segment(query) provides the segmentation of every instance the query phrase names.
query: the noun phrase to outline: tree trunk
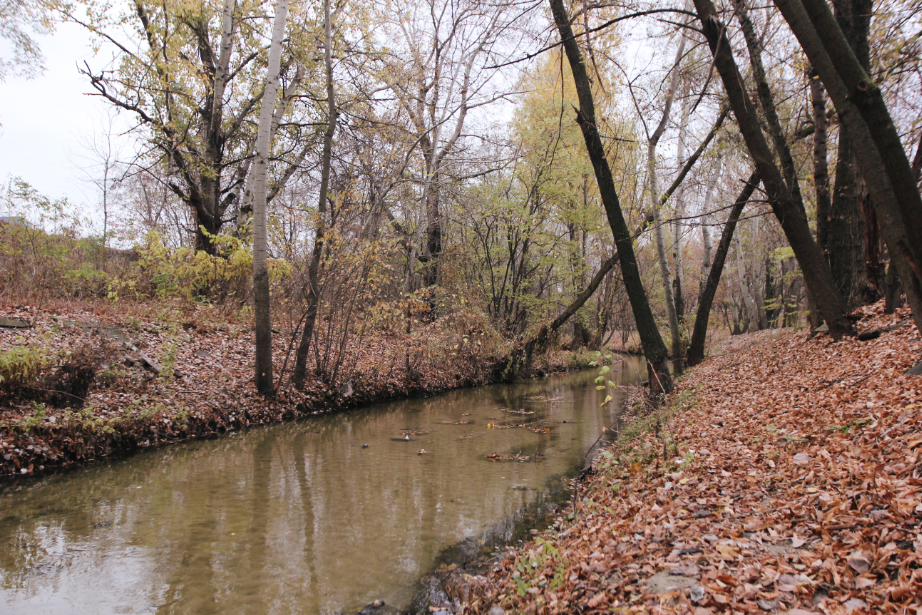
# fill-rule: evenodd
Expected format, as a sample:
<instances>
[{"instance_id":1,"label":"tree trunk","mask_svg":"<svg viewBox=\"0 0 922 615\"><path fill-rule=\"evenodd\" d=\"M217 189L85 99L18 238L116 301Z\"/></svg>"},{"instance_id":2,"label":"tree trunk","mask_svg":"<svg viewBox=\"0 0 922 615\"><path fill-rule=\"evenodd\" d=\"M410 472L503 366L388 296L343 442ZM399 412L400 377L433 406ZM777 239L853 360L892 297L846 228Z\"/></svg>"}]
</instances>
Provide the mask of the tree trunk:
<instances>
[{"instance_id":1,"label":"tree trunk","mask_svg":"<svg viewBox=\"0 0 922 615\"><path fill-rule=\"evenodd\" d=\"M562 0L549 0L555 23L571 68L580 106L577 116L577 122L581 129L598 183L600 195L614 238L625 287L631 304L637 328L648 364L651 390L657 393L670 393L673 386L668 364L667 351L659 332L643 286L633 247L633 242L622 212L604 147L596 123L594 102L590 82L581 52L577 44Z\"/></svg>"},{"instance_id":2,"label":"tree trunk","mask_svg":"<svg viewBox=\"0 0 922 615\"><path fill-rule=\"evenodd\" d=\"M617 262L617 255L614 255L601 264L600 268L588 285L573 301L569 306L548 325L542 326L537 334L520 347L515 347L505 362L505 369L510 377L514 377L517 373L530 367L534 355L544 351L553 334L563 326L585 303L594 293L598 287Z\"/></svg>"},{"instance_id":3,"label":"tree trunk","mask_svg":"<svg viewBox=\"0 0 922 615\"><path fill-rule=\"evenodd\" d=\"M297 389L303 389L306 373L307 361L319 306L320 296L320 285L319 274L325 234L326 213L332 149L332 142L336 127L337 115L332 65L332 27L330 13L330 0L323 0L325 40L324 56L327 92L327 124L324 137L322 156L321 179L318 202L317 230L308 269L307 310L301 339L297 350L295 367L292 376L292 382Z\"/></svg>"},{"instance_id":4,"label":"tree trunk","mask_svg":"<svg viewBox=\"0 0 922 615\"><path fill-rule=\"evenodd\" d=\"M817 302L817 307L826 321L833 336L839 336L851 332L851 326L845 318L845 306L833 282L828 265L809 228L802 204L792 198L792 193L774 163L772 153L765 140L752 102L743 86L743 81L732 55L732 50L723 25L717 18L714 7L710 0L695 0L703 31L715 60L715 65L721 77L740 130L758 170L773 210L800 264L806 282Z\"/></svg>"},{"instance_id":5,"label":"tree trunk","mask_svg":"<svg viewBox=\"0 0 922 615\"><path fill-rule=\"evenodd\" d=\"M854 151L861 172L867 184L882 234L907 296L916 325L922 329L922 288L918 279L922 271L922 201L913 173L879 89L864 71L825 2L790 0L774 0L777 6L794 33L811 63L817 71L834 103L848 138L864 145Z\"/></svg>"},{"instance_id":6,"label":"tree trunk","mask_svg":"<svg viewBox=\"0 0 922 615\"><path fill-rule=\"evenodd\" d=\"M814 121L813 154L814 181L816 197L816 228L817 242L828 259L829 255L829 229L831 210L831 204L829 186L829 176L827 156L827 130L825 92L822 84L815 70L811 68L808 73L811 91L811 101Z\"/></svg>"},{"instance_id":7,"label":"tree trunk","mask_svg":"<svg viewBox=\"0 0 922 615\"><path fill-rule=\"evenodd\" d=\"M702 218L701 227L702 234L703 254L701 269L701 278L699 290L698 305L701 305L702 299L706 286L706 281L708 277L711 266L712 252L712 245L709 225L710 215L707 213L710 207L714 189L719 181L722 171L722 164L719 164L717 170L712 176L708 184L705 196L704 205L705 214Z\"/></svg>"},{"instance_id":8,"label":"tree trunk","mask_svg":"<svg viewBox=\"0 0 922 615\"><path fill-rule=\"evenodd\" d=\"M743 253L743 247L738 232L735 236L736 248L735 252L736 264L736 273L737 281L740 293L747 315L749 327L746 332L759 329L759 318L758 309L749 287Z\"/></svg>"},{"instance_id":9,"label":"tree trunk","mask_svg":"<svg viewBox=\"0 0 922 615\"><path fill-rule=\"evenodd\" d=\"M677 361L677 371L681 374L682 357L681 336L666 248L660 210L661 205L656 164L656 151L657 145L667 126L677 87L680 63L683 56L686 38L683 34L680 39L671 73L670 83L666 96L662 117L654 132L648 139L648 171L654 220L654 231L658 262L662 279L667 316L670 328L673 358Z\"/></svg>"},{"instance_id":10,"label":"tree trunk","mask_svg":"<svg viewBox=\"0 0 922 615\"><path fill-rule=\"evenodd\" d=\"M754 171L748 179L746 185L736 201L725 224L715 257L714 263L711 267L700 299L691 341L687 354L687 365L691 367L702 362L703 358L709 317L712 303L718 286L735 228L745 205L760 182L758 171Z\"/></svg>"},{"instance_id":11,"label":"tree trunk","mask_svg":"<svg viewBox=\"0 0 922 615\"><path fill-rule=\"evenodd\" d=\"M267 217L266 186L269 156L271 148L270 130L279 82L280 59L287 18L288 0L277 0L268 60L266 84L260 110L256 147L256 155L253 168L254 196L253 221L253 265L255 308L255 379L257 390L264 395L271 395L274 387L273 380L271 312L269 276L267 260Z\"/></svg>"}]
</instances>

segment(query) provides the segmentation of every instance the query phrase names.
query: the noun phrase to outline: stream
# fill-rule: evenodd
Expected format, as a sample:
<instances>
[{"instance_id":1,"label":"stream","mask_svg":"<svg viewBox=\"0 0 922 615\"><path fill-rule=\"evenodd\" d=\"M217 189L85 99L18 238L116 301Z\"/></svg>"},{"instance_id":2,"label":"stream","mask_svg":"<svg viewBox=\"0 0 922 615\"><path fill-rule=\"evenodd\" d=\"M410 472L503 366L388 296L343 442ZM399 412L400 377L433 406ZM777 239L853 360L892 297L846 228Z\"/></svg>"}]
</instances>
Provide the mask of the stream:
<instances>
[{"instance_id":1,"label":"stream","mask_svg":"<svg viewBox=\"0 0 922 615\"><path fill-rule=\"evenodd\" d=\"M404 400L232 434L223 438L174 445L68 473L5 486L0 494L0 613L32 614L205 613L225 614L354 613L376 599L405 609L421 586L419 581L451 546L489 532L537 501L573 472L606 426L615 422L621 399L600 409L604 393L594 390L595 369L519 383L458 390L432 398ZM619 384L637 381L641 359L617 357L608 378Z\"/></svg>"}]
</instances>

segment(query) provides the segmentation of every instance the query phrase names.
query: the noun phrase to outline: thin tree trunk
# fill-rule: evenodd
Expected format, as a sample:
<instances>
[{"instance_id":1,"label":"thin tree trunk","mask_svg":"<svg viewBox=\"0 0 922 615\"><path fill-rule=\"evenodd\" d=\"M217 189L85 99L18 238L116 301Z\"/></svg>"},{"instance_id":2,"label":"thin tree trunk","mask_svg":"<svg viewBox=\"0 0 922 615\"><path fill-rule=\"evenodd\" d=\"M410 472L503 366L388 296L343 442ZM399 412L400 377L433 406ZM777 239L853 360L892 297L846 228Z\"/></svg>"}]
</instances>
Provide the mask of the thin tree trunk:
<instances>
[{"instance_id":1,"label":"thin tree trunk","mask_svg":"<svg viewBox=\"0 0 922 615\"><path fill-rule=\"evenodd\" d=\"M746 332L759 328L759 318L757 306L748 285L748 277L746 271L743 253L743 248L739 233L735 235L736 248L735 252L736 264L736 276L741 298L747 312L749 329Z\"/></svg>"},{"instance_id":2,"label":"thin tree trunk","mask_svg":"<svg viewBox=\"0 0 922 615\"><path fill-rule=\"evenodd\" d=\"M817 302L817 307L826 321L833 336L839 336L851 332L852 328L845 318L845 306L833 282L828 265L811 232L801 203L792 199L792 194L774 163L772 154L761 131L757 114L750 98L743 85L743 80L736 65L724 26L716 16L716 11L710 0L695 0L703 31L715 60L715 65L721 77L737 122L769 197L771 206L800 264L806 282Z\"/></svg>"},{"instance_id":3,"label":"thin tree trunk","mask_svg":"<svg viewBox=\"0 0 922 615\"><path fill-rule=\"evenodd\" d=\"M509 372L509 376L515 376L518 371L527 369L531 365L535 352L539 354L544 351L553 334L563 326L585 303L594 293L598 287L618 261L617 255L614 255L601 264L600 268L594 276L587 287L580 293L576 297L567 308L548 325L542 326L536 334L523 345L514 349L506 360L506 368Z\"/></svg>"},{"instance_id":4,"label":"thin tree trunk","mask_svg":"<svg viewBox=\"0 0 922 615\"><path fill-rule=\"evenodd\" d=\"M669 267L660 210L661 206L656 165L656 151L657 145L667 126L678 82L679 67L684 51L686 38L681 35L671 73L670 84L666 94L666 98L662 116L653 134L648 137L648 172L654 220L654 231L658 262L662 279L667 315L670 328L673 358L677 361L677 371L681 373L682 352L681 343L681 335L673 292L672 279Z\"/></svg>"},{"instance_id":5,"label":"thin tree trunk","mask_svg":"<svg viewBox=\"0 0 922 615\"><path fill-rule=\"evenodd\" d=\"M814 181L816 196L816 232L818 245L828 257L829 227L831 208L829 174L827 156L827 130L825 92L822 84L815 70L811 68L808 74L811 91L811 101L814 119L813 154Z\"/></svg>"},{"instance_id":6,"label":"thin tree trunk","mask_svg":"<svg viewBox=\"0 0 922 615\"><path fill-rule=\"evenodd\" d=\"M624 282L648 365L651 389L658 393L667 393L673 390L672 379L668 368L667 351L660 335L642 283L630 233L623 215L604 147L596 124L595 109L591 86L582 55L574 37L568 16L562 0L549 0L554 20L571 68L580 106L577 116L577 122L583 134L599 187L600 195L615 242Z\"/></svg>"},{"instance_id":7,"label":"thin tree trunk","mask_svg":"<svg viewBox=\"0 0 922 615\"><path fill-rule=\"evenodd\" d=\"M321 179L318 202L317 227L314 244L308 268L307 312L292 377L293 384L298 390L303 389L306 373L307 361L319 306L320 296L320 284L319 275L325 237L326 214L332 150L332 142L336 127L337 115L332 65L332 27L330 13L330 0L323 0L325 39L324 59L326 72L327 100L327 124L324 136L322 156Z\"/></svg>"},{"instance_id":8,"label":"thin tree trunk","mask_svg":"<svg viewBox=\"0 0 922 615\"><path fill-rule=\"evenodd\" d=\"M272 395L273 389L272 340L270 290L267 257L267 215L266 186L269 156L271 147L270 130L279 81L280 61L288 9L288 0L277 0L268 60L267 76L264 94L260 104L260 112L254 165L253 262L255 305L255 379L257 390L264 395Z\"/></svg>"},{"instance_id":9,"label":"thin tree trunk","mask_svg":"<svg viewBox=\"0 0 922 615\"><path fill-rule=\"evenodd\" d=\"M703 251L703 257L701 267L701 276L698 301L698 305L701 305L703 295L705 291L707 278L711 267L712 251L712 244L709 226L710 216L707 212L709 211L714 190L719 180L722 173L722 164L719 164L717 170L712 176L708 184L705 196L704 205L704 213L701 224Z\"/></svg>"},{"instance_id":10,"label":"thin tree trunk","mask_svg":"<svg viewBox=\"0 0 922 615\"><path fill-rule=\"evenodd\" d=\"M687 354L687 365L691 367L700 363L704 357L704 350L710 312L714 297L718 286L732 238L738 221L744 207L760 182L758 171L754 171L749 178L746 185L734 204L723 230L713 264L710 269L699 303L691 341Z\"/></svg>"}]
</instances>

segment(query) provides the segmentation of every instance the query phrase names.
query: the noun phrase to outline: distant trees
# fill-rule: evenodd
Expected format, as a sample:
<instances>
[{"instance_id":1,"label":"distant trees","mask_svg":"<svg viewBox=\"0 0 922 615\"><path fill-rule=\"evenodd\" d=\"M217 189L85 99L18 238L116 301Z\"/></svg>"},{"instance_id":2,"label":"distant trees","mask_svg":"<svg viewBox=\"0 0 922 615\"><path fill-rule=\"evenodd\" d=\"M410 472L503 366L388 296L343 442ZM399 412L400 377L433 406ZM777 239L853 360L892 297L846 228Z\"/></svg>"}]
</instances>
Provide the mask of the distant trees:
<instances>
[{"instance_id":1,"label":"distant trees","mask_svg":"<svg viewBox=\"0 0 922 615\"><path fill-rule=\"evenodd\" d=\"M342 391L345 349L369 327L386 326L409 339L420 326L476 313L477 326L506 339L510 357L526 357L548 348L600 348L611 338L627 341L636 328L655 390L671 389L668 359L683 361L687 317L695 319L687 361L702 361L710 316L717 315L732 333L803 323L808 310L814 325L824 319L834 335L850 334L849 311L888 292L891 309L905 292L917 321L922 313L920 266L922 145L909 157L905 143L919 141L921 103L905 93L922 87L916 9L902 0L872 16L866 0L835 0L832 11L820 0L775 0L775 6L757 6L745 0L641 8L634 13L606 4L575 5L549 0L558 40L539 44L540 12L499 0L411 0L355 6L332 0L314 6L288 0L288 29L277 27L286 2L219 0L199 3L135 0L116 14L93 4L85 18L68 4L59 9L115 53L114 65L82 67L94 94L135 120L141 155L120 168L118 203L137 238L152 230L146 250L176 258L149 281L160 292L171 292L176 279L193 279L197 296L220 302L232 296L253 303L257 326L256 384L266 394L286 378L305 389L311 375ZM285 360L273 362L272 325L289 336ZM625 45L646 37L669 37L672 45ZM228 282L221 276L233 276L246 267L253 276Z\"/></svg>"}]
</instances>

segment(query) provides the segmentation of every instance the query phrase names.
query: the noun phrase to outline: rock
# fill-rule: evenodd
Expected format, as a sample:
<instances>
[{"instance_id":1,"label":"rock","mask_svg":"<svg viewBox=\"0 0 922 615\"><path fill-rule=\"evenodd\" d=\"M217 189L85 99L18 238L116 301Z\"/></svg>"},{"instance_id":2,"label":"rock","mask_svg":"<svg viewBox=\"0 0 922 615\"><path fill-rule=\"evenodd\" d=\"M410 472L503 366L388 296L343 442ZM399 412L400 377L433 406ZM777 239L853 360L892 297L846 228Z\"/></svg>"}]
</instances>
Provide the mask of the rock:
<instances>
[{"instance_id":1,"label":"rock","mask_svg":"<svg viewBox=\"0 0 922 615\"><path fill-rule=\"evenodd\" d=\"M208 352L203 350L195 350L193 353L194 356L201 358L210 358L211 356L212 355Z\"/></svg>"},{"instance_id":2,"label":"rock","mask_svg":"<svg viewBox=\"0 0 922 615\"><path fill-rule=\"evenodd\" d=\"M505 615L505 611L502 607L498 605L495 605L491 607L489 611L489 615Z\"/></svg>"},{"instance_id":3,"label":"rock","mask_svg":"<svg viewBox=\"0 0 922 615\"><path fill-rule=\"evenodd\" d=\"M677 565L669 569L669 574L673 576L680 576L691 577L696 576L699 572L698 566L694 564L690 564L688 565Z\"/></svg>"},{"instance_id":4,"label":"rock","mask_svg":"<svg viewBox=\"0 0 922 615\"><path fill-rule=\"evenodd\" d=\"M689 587L697 583L693 578L682 576L673 576L664 571L651 576L647 581L648 589L655 594L662 594Z\"/></svg>"},{"instance_id":5,"label":"rock","mask_svg":"<svg viewBox=\"0 0 922 615\"><path fill-rule=\"evenodd\" d=\"M32 324L27 321L15 318L4 317L0 317L0 327L5 328L31 328Z\"/></svg>"},{"instance_id":6,"label":"rock","mask_svg":"<svg viewBox=\"0 0 922 615\"><path fill-rule=\"evenodd\" d=\"M696 583L690 587L690 598L693 603L697 603L703 601L705 596L705 592L704 588L700 585Z\"/></svg>"},{"instance_id":7,"label":"rock","mask_svg":"<svg viewBox=\"0 0 922 615\"><path fill-rule=\"evenodd\" d=\"M379 599L366 606L359 611L357 615L371 615L378 612L379 609L385 605L384 601Z\"/></svg>"},{"instance_id":8,"label":"rock","mask_svg":"<svg viewBox=\"0 0 922 615\"><path fill-rule=\"evenodd\" d=\"M858 598L852 598L844 603L847 611L851 611L857 609L864 609L868 608L867 603L862 600Z\"/></svg>"},{"instance_id":9,"label":"rock","mask_svg":"<svg viewBox=\"0 0 922 615\"><path fill-rule=\"evenodd\" d=\"M370 445L366 443L362 445L363 450L364 448L368 448L369 446Z\"/></svg>"},{"instance_id":10,"label":"rock","mask_svg":"<svg viewBox=\"0 0 922 615\"><path fill-rule=\"evenodd\" d=\"M922 360L913 367L905 371L903 375L917 376L922 375Z\"/></svg>"}]
</instances>

